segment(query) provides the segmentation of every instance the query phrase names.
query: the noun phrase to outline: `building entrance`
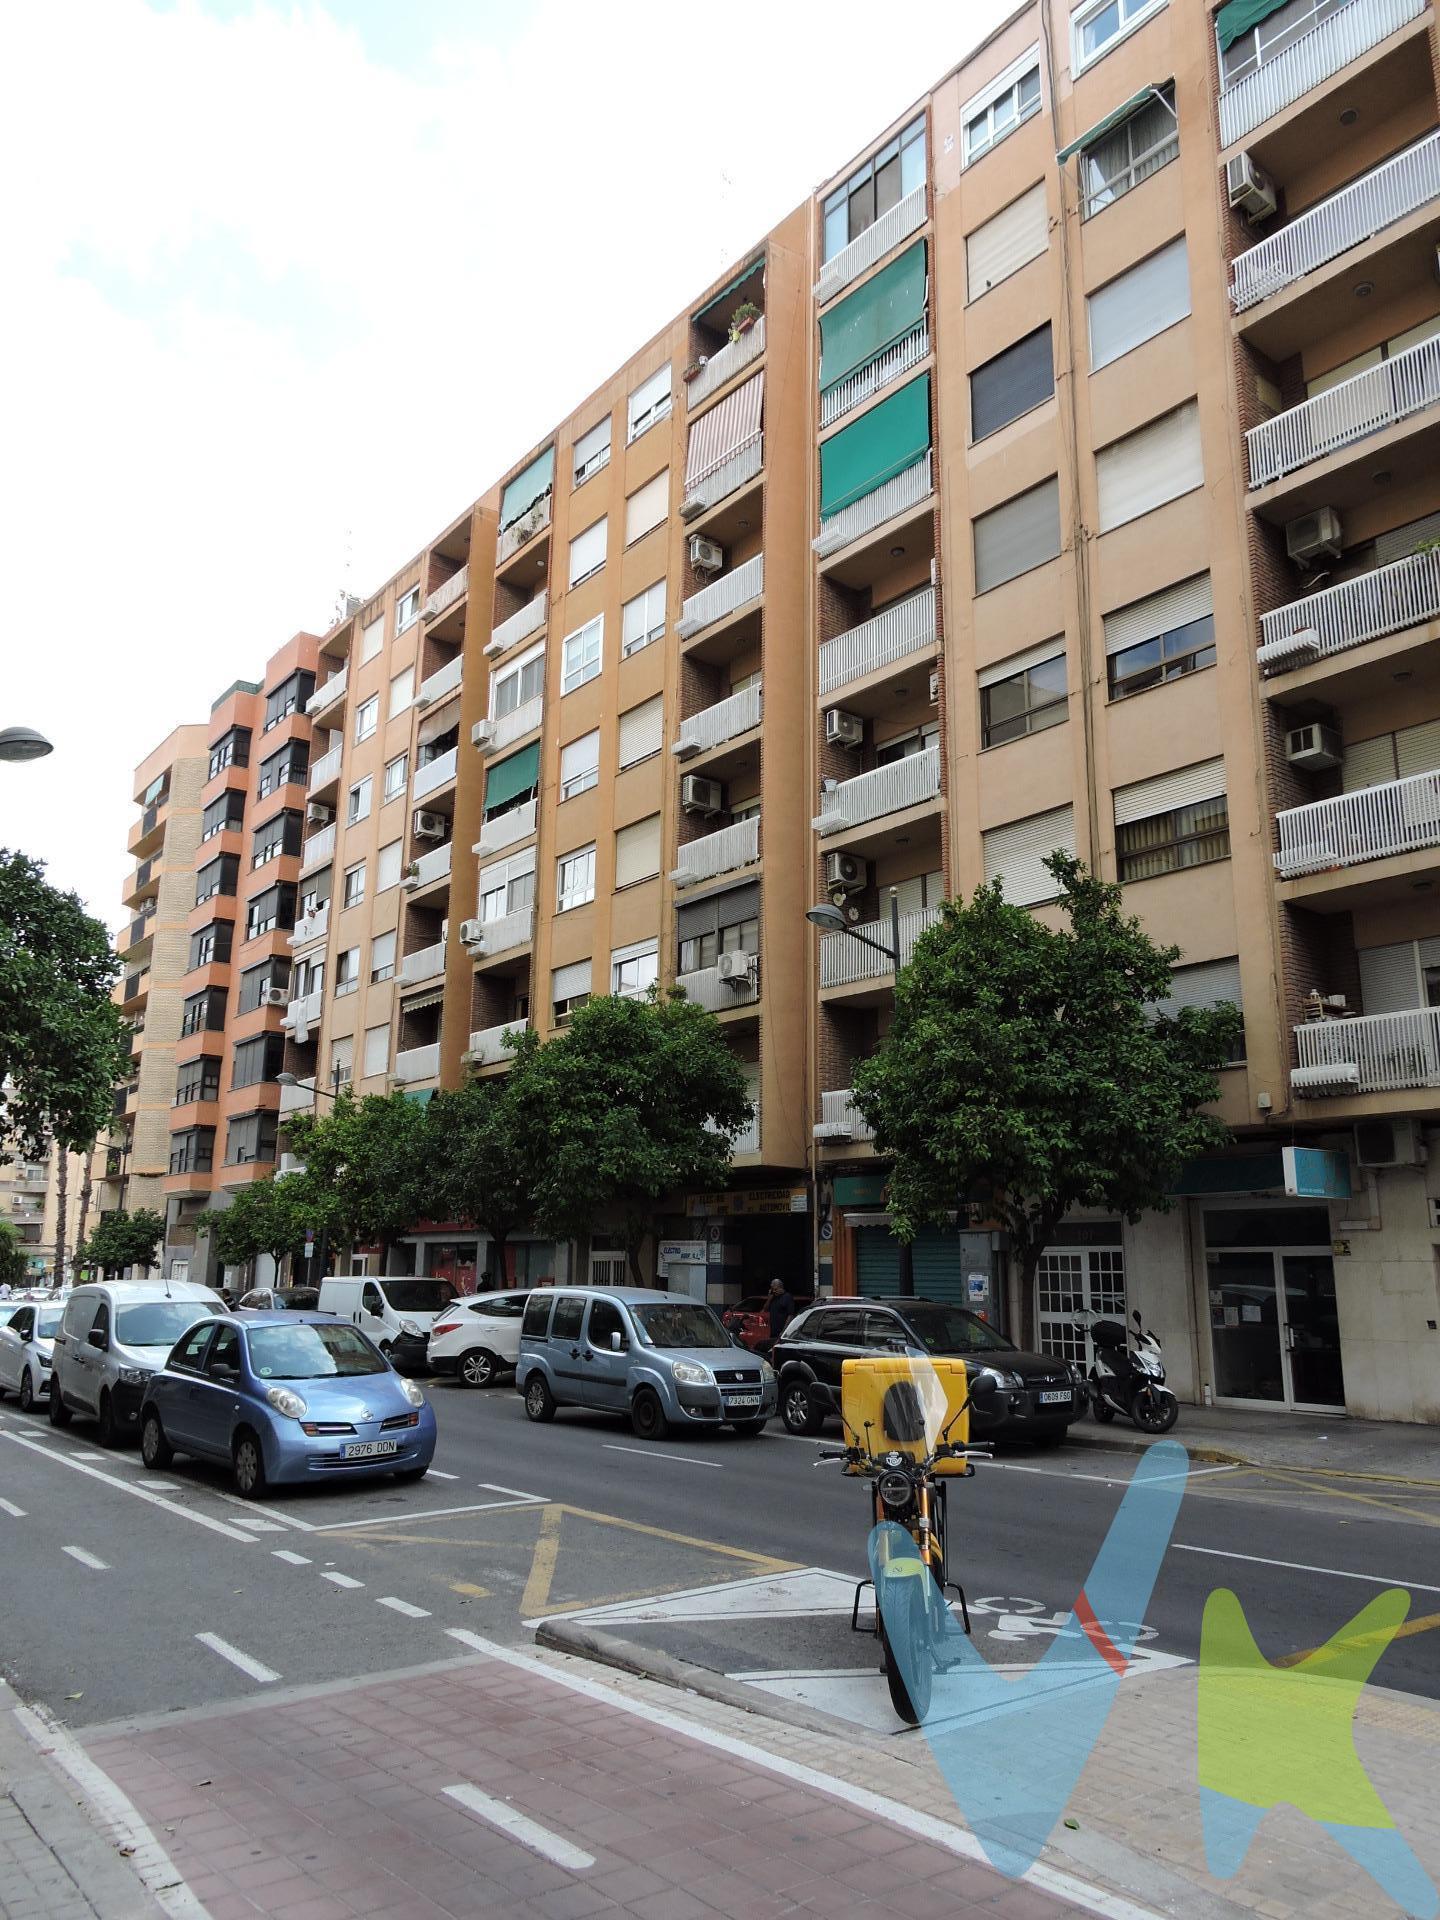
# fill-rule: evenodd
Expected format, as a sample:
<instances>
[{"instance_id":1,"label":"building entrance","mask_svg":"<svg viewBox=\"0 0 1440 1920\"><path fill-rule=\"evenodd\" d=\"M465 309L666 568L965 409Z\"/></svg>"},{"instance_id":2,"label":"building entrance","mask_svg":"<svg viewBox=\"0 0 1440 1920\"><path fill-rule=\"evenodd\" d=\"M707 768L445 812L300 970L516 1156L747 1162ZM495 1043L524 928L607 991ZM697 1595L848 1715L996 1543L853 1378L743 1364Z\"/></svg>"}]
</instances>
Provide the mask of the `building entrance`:
<instances>
[{"instance_id":1,"label":"building entrance","mask_svg":"<svg viewBox=\"0 0 1440 1920\"><path fill-rule=\"evenodd\" d=\"M1240 1210L1206 1213L1208 1305L1214 1388L1216 1399L1316 1411L1342 1409L1345 1403L1342 1356L1333 1262L1328 1245L1328 1215L1320 1208Z\"/></svg>"}]
</instances>

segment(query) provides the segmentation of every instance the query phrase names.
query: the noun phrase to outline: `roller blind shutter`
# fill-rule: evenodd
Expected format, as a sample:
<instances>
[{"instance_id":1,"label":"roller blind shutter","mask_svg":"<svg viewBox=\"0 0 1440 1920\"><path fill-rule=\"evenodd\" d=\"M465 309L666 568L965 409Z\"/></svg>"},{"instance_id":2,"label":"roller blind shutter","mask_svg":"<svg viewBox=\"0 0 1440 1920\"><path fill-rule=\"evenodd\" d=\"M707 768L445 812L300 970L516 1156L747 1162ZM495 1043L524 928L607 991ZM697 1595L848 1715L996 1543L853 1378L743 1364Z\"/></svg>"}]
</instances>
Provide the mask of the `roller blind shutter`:
<instances>
[{"instance_id":1,"label":"roller blind shutter","mask_svg":"<svg viewBox=\"0 0 1440 1920\"><path fill-rule=\"evenodd\" d=\"M1398 778L1404 778L1440 769L1440 721L1432 721L1398 731L1396 735L1396 757Z\"/></svg>"},{"instance_id":2,"label":"roller blind shutter","mask_svg":"<svg viewBox=\"0 0 1440 1920\"><path fill-rule=\"evenodd\" d=\"M1055 389L1051 329L1048 323L978 368L970 376L972 441L982 439L1051 397Z\"/></svg>"},{"instance_id":3,"label":"roller blind shutter","mask_svg":"<svg viewBox=\"0 0 1440 1920\"><path fill-rule=\"evenodd\" d=\"M1191 309L1187 245L1183 236L1090 295L1087 302L1092 370L1099 370L1188 315Z\"/></svg>"},{"instance_id":4,"label":"roller blind shutter","mask_svg":"<svg viewBox=\"0 0 1440 1920\"><path fill-rule=\"evenodd\" d=\"M669 511L669 474L668 469L655 477L626 499L625 540L627 545L642 537L665 520Z\"/></svg>"},{"instance_id":5,"label":"roller blind shutter","mask_svg":"<svg viewBox=\"0 0 1440 1920\"><path fill-rule=\"evenodd\" d=\"M661 819L658 813L619 829L615 832L615 886L619 888L658 875L661 862Z\"/></svg>"},{"instance_id":6,"label":"roller blind shutter","mask_svg":"<svg viewBox=\"0 0 1440 1920\"><path fill-rule=\"evenodd\" d=\"M702 900L678 905L676 912L676 933L679 940L689 939L760 916L761 895L759 883L752 881L707 897Z\"/></svg>"},{"instance_id":7,"label":"roller blind shutter","mask_svg":"<svg viewBox=\"0 0 1440 1920\"><path fill-rule=\"evenodd\" d=\"M1057 636L1019 654L1013 655L982 670L977 676L977 684L982 689L991 686L1035 667L1066 655L1065 637Z\"/></svg>"},{"instance_id":8,"label":"roller blind shutter","mask_svg":"<svg viewBox=\"0 0 1440 1920\"><path fill-rule=\"evenodd\" d=\"M1238 956L1176 967L1172 971L1171 994L1154 1003L1156 1013L1173 1016L1186 1007L1207 1010L1224 1001L1242 1007L1240 972Z\"/></svg>"},{"instance_id":9,"label":"roller blind shutter","mask_svg":"<svg viewBox=\"0 0 1440 1920\"><path fill-rule=\"evenodd\" d=\"M364 1073L367 1078L384 1073L388 1067L390 1031L388 1025L366 1029L364 1037Z\"/></svg>"},{"instance_id":10,"label":"roller blind shutter","mask_svg":"<svg viewBox=\"0 0 1440 1920\"><path fill-rule=\"evenodd\" d=\"M968 236L966 244L967 266L967 297L972 302L1048 248L1049 217L1045 185L1040 182Z\"/></svg>"},{"instance_id":11,"label":"roller blind shutter","mask_svg":"<svg viewBox=\"0 0 1440 1920\"><path fill-rule=\"evenodd\" d=\"M478 891L482 894L494 890L501 885L508 885L510 880L535 871L536 863L536 848L532 846L498 862L480 868L478 879Z\"/></svg>"},{"instance_id":12,"label":"roller blind shutter","mask_svg":"<svg viewBox=\"0 0 1440 1920\"><path fill-rule=\"evenodd\" d=\"M1198 405L1190 402L1096 455L1101 533L1117 527L1204 484Z\"/></svg>"},{"instance_id":13,"label":"roller blind shutter","mask_svg":"<svg viewBox=\"0 0 1440 1920\"><path fill-rule=\"evenodd\" d=\"M1342 790L1348 793L1394 780L1396 776L1395 738L1388 733L1370 739L1346 744L1343 751L1341 774Z\"/></svg>"},{"instance_id":14,"label":"roller blind shutter","mask_svg":"<svg viewBox=\"0 0 1440 1920\"><path fill-rule=\"evenodd\" d=\"M502 531L523 515L533 505L552 490L554 463L554 448L552 444L506 485L502 498L499 524Z\"/></svg>"},{"instance_id":15,"label":"roller blind shutter","mask_svg":"<svg viewBox=\"0 0 1440 1920\"><path fill-rule=\"evenodd\" d=\"M761 435L764 378L763 370L697 418L691 427L688 441L685 483L687 493Z\"/></svg>"},{"instance_id":16,"label":"roller blind shutter","mask_svg":"<svg viewBox=\"0 0 1440 1920\"><path fill-rule=\"evenodd\" d=\"M856 1230L858 1292L874 1299L896 1294L900 1276L900 1255L899 1244L885 1227L869 1226Z\"/></svg>"},{"instance_id":17,"label":"roller blind shutter","mask_svg":"<svg viewBox=\"0 0 1440 1920\"><path fill-rule=\"evenodd\" d=\"M592 959L587 958L555 968L552 972L552 1002L558 1003L592 991Z\"/></svg>"},{"instance_id":18,"label":"roller blind shutter","mask_svg":"<svg viewBox=\"0 0 1440 1920\"><path fill-rule=\"evenodd\" d=\"M571 586L598 569L605 562L608 527L608 518L602 518L571 540L569 552L569 582Z\"/></svg>"},{"instance_id":19,"label":"roller blind shutter","mask_svg":"<svg viewBox=\"0 0 1440 1920\"><path fill-rule=\"evenodd\" d=\"M1068 805L987 831L983 836L986 882L1001 880L1005 898L1013 904L1028 905L1055 898L1058 883L1042 862L1056 850L1074 854L1075 838L1073 807Z\"/></svg>"},{"instance_id":20,"label":"roller blind shutter","mask_svg":"<svg viewBox=\"0 0 1440 1920\"><path fill-rule=\"evenodd\" d=\"M607 417L575 441L573 448L573 471L578 479L585 476L599 460L601 455L608 455L611 447L611 418Z\"/></svg>"},{"instance_id":21,"label":"roller blind shutter","mask_svg":"<svg viewBox=\"0 0 1440 1920\"><path fill-rule=\"evenodd\" d=\"M658 695L622 713L619 718L619 765L623 769L660 751L663 744L663 695Z\"/></svg>"},{"instance_id":22,"label":"roller blind shutter","mask_svg":"<svg viewBox=\"0 0 1440 1920\"><path fill-rule=\"evenodd\" d=\"M1373 949L1362 949L1357 954L1363 1002L1363 1012L1367 1015L1408 1011L1423 1005L1416 943L1407 941Z\"/></svg>"},{"instance_id":23,"label":"roller blind shutter","mask_svg":"<svg viewBox=\"0 0 1440 1920\"><path fill-rule=\"evenodd\" d=\"M1188 624L1213 613L1213 596L1211 575L1204 573L1104 615L1105 651L1110 655Z\"/></svg>"},{"instance_id":24,"label":"roller blind shutter","mask_svg":"<svg viewBox=\"0 0 1440 1920\"><path fill-rule=\"evenodd\" d=\"M377 860L376 891L380 892L399 884L402 866L403 841L397 840L379 849Z\"/></svg>"},{"instance_id":25,"label":"roller blind shutter","mask_svg":"<svg viewBox=\"0 0 1440 1920\"><path fill-rule=\"evenodd\" d=\"M976 590L980 594L1057 556L1060 550L1058 479L1053 477L974 520L973 526Z\"/></svg>"},{"instance_id":26,"label":"roller blind shutter","mask_svg":"<svg viewBox=\"0 0 1440 1920\"><path fill-rule=\"evenodd\" d=\"M820 378L822 391L873 359L915 327L924 317L927 279L926 244L922 239L854 292L821 315L822 352Z\"/></svg>"},{"instance_id":27,"label":"roller blind shutter","mask_svg":"<svg viewBox=\"0 0 1440 1920\"><path fill-rule=\"evenodd\" d=\"M874 407L853 424L820 444L821 520L829 518L920 460L930 446L930 376L926 373Z\"/></svg>"},{"instance_id":28,"label":"roller blind shutter","mask_svg":"<svg viewBox=\"0 0 1440 1920\"><path fill-rule=\"evenodd\" d=\"M957 1230L927 1227L917 1232L911 1251L915 1297L965 1306L964 1276L960 1238Z\"/></svg>"},{"instance_id":29,"label":"roller blind shutter","mask_svg":"<svg viewBox=\"0 0 1440 1920\"><path fill-rule=\"evenodd\" d=\"M1375 556L1377 565L1383 565L1412 554L1421 540L1440 540L1440 512L1435 512L1375 537Z\"/></svg>"},{"instance_id":30,"label":"roller blind shutter","mask_svg":"<svg viewBox=\"0 0 1440 1920\"><path fill-rule=\"evenodd\" d=\"M540 746L538 741L486 770L484 808L487 815L493 813L520 795L538 786Z\"/></svg>"},{"instance_id":31,"label":"roller blind shutter","mask_svg":"<svg viewBox=\"0 0 1440 1920\"><path fill-rule=\"evenodd\" d=\"M1222 756L1115 790L1114 795L1114 817L1117 825L1127 824L1218 797L1226 792L1225 763Z\"/></svg>"}]
</instances>

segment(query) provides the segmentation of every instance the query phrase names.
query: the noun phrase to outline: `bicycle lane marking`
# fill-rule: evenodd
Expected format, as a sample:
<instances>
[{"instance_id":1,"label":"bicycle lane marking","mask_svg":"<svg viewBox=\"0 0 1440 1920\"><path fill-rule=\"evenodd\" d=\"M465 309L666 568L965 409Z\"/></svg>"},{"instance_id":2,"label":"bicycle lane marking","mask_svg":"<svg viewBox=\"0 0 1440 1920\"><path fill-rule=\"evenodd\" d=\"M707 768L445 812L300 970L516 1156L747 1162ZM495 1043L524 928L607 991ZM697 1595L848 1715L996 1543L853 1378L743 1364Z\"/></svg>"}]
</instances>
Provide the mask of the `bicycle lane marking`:
<instances>
[{"instance_id":1,"label":"bicycle lane marking","mask_svg":"<svg viewBox=\"0 0 1440 1920\"><path fill-rule=\"evenodd\" d=\"M255 1546L255 1538L238 1527L183 1507L146 1487L133 1484L116 1475L108 1473L65 1454L7 1430L0 1433L0 1437L36 1456L87 1476L105 1485L143 1501L173 1516L190 1522L232 1540Z\"/></svg>"}]
</instances>

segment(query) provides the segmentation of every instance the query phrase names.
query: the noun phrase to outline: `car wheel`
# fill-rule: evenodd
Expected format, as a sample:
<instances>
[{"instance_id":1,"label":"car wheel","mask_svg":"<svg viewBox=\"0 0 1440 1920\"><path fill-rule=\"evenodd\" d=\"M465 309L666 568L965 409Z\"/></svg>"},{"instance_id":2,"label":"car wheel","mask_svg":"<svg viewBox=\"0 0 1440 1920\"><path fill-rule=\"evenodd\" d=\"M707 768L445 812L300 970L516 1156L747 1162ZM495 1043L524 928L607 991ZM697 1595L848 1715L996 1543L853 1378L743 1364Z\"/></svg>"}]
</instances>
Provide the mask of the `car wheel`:
<instances>
[{"instance_id":1,"label":"car wheel","mask_svg":"<svg viewBox=\"0 0 1440 1920\"><path fill-rule=\"evenodd\" d=\"M33 1410L35 1396L32 1376L28 1366L22 1374L18 1397L20 1409L27 1413Z\"/></svg>"},{"instance_id":2,"label":"car wheel","mask_svg":"<svg viewBox=\"0 0 1440 1920\"><path fill-rule=\"evenodd\" d=\"M541 1423L553 1420L556 1410L556 1403L543 1374L535 1373L529 1377L524 1390L524 1405L527 1416L534 1422Z\"/></svg>"},{"instance_id":3,"label":"car wheel","mask_svg":"<svg viewBox=\"0 0 1440 1920\"><path fill-rule=\"evenodd\" d=\"M393 1478L397 1484L405 1485L419 1482L424 1479L429 1470L428 1463L423 1466L399 1470L393 1474Z\"/></svg>"},{"instance_id":4,"label":"car wheel","mask_svg":"<svg viewBox=\"0 0 1440 1920\"><path fill-rule=\"evenodd\" d=\"M464 1386L477 1388L486 1387L493 1383L498 1369L498 1361L491 1352L483 1348L470 1349L463 1355L459 1364L459 1378Z\"/></svg>"},{"instance_id":5,"label":"car wheel","mask_svg":"<svg viewBox=\"0 0 1440 1920\"><path fill-rule=\"evenodd\" d=\"M114 1418L113 1406L109 1392L101 1392L97 1416L97 1441L103 1448L112 1449L119 1445L120 1437Z\"/></svg>"},{"instance_id":6,"label":"car wheel","mask_svg":"<svg viewBox=\"0 0 1440 1920\"><path fill-rule=\"evenodd\" d=\"M644 1440L657 1440L665 1438L669 1431L669 1422L658 1397L651 1389L643 1388L635 1394L631 1407L631 1425L635 1436Z\"/></svg>"},{"instance_id":7,"label":"car wheel","mask_svg":"<svg viewBox=\"0 0 1440 1920\"><path fill-rule=\"evenodd\" d=\"M733 1430L737 1435L745 1437L755 1437L763 1433L769 1416L760 1418L737 1421L732 1424Z\"/></svg>"},{"instance_id":8,"label":"car wheel","mask_svg":"<svg viewBox=\"0 0 1440 1920\"><path fill-rule=\"evenodd\" d=\"M237 1491L245 1498L258 1500L263 1498L268 1490L262 1450L258 1438L248 1430L243 1430L235 1439L232 1458L234 1478Z\"/></svg>"},{"instance_id":9,"label":"car wheel","mask_svg":"<svg viewBox=\"0 0 1440 1920\"><path fill-rule=\"evenodd\" d=\"M72 1410L63 1402L58 1385L58 1378L52 1374L52 1380L48 1411L49 1421L53 1427L63 1428L69 1425L72 1418Z\"/></svg>"},{"instance_id":10,"label":"car wheel","mask_svg":"<svg viewBox=\"0 0 1440 1920\"><path fill-rule=\"evenodd\" d=\"M165 1436L159 1415L152 1409L146 1414L141 1437L141 1455L144 1466L149 1470L163 1471L172 1464L174 1456L172 1447Z\"/></svg>"},{"instance_id":11,"label":"car wheel","mask_svg":"<svg viewBox=\"0 0 1440 1920\"><path fill-rule=\"evenodd\" d=\"M811 1437L822 1429L824 1414L816 1404L804 1379L796 1379L783 1386L781 1394L781 1413L783 1422L790 1433Z\"/></svg>"}]
</instances>

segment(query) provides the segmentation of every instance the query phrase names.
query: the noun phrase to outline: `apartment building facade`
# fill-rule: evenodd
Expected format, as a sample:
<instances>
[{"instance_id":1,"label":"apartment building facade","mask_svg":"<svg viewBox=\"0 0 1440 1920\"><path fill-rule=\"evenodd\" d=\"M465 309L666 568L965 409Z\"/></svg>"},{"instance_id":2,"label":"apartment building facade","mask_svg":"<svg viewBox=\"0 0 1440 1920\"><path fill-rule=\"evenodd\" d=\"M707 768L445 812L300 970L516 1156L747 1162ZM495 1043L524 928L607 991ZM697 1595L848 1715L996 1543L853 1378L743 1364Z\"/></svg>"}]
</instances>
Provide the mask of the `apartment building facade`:
<instances>
[{"instance_id":1,"label":"apartment building facade","mask_svg":"<svg viewBox=\"0 0 1440 1920\"><path fill-rule=\"evenodd\" d=\"M888 1226L883 1171L848 1089L891 1018L894 974L947 899L998 879L1011 899L1055 919L1047 853L1068 848L1113 880L1154 938L1176 944L1175 1003L1241 1005L1245 1044L1221 1078L1233 1150L1183 1170L1171 1208L1131 1224L1102 1216L1069 1220L1041 1269L1035 1306L1043 1344L1081 1358L1076 1308L1145 1311L1183 1395L1258 1406L1440 1419L1440 1177L1428 1156L1440 1127L1440 667L1440 497L1430 457L1440 417L1440 136L1434 15L1424 0L1086 0L1026 5L749 253L319 645L312 759L286 1022L287 1107L340 1084L428 1092L504 1066L509 1030L554 1031L584 995L676 983L717 1013L753 1087L756 1111L723 1194L681 1195L657 1216L648 1261L668 1282L727 1299L778 1272L843 1293L909 1286L1017 1322L1020 1304L1001 1235L968 1216L902 1250ZM602 1222L579 1249L521 1240L504 1278L620 1277ZM463 1223L427 1222L399 1258L462 1275L487 1257Z\"/></svg>"},{"instance_id":2,"label":"apartment building facade","mask_svg":"<svg viewBox=\"0 0 1440 1920\"><path fill-rule=\"evenodd\" d=\"M60 1176L61 1156L53 1142L42 1157L15 1156L0 1166L0 1219L7 1221L14 1230L26 1263L29 1282L36 1285L47 1284L54 1278L58 1248L63 1240L67 1274L80 1230L85 1163L83 1155L67 1155L65 1192L62 1196ZM95 1223L93 1210L88 1223Z\"/></svg>"}]
</instances>

